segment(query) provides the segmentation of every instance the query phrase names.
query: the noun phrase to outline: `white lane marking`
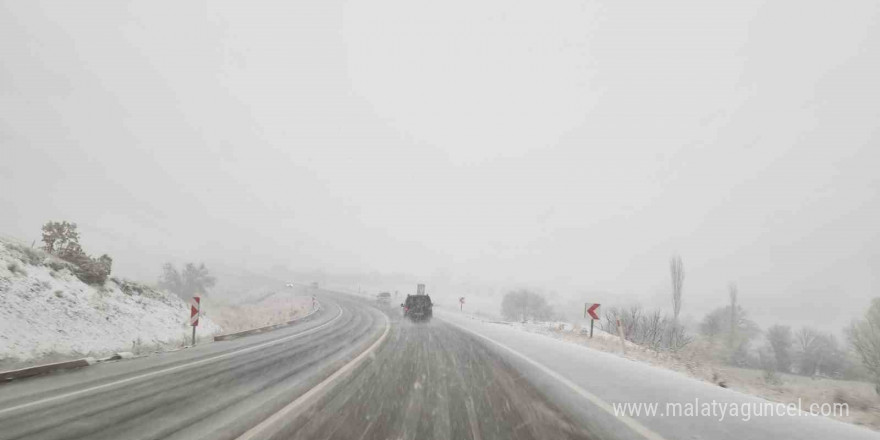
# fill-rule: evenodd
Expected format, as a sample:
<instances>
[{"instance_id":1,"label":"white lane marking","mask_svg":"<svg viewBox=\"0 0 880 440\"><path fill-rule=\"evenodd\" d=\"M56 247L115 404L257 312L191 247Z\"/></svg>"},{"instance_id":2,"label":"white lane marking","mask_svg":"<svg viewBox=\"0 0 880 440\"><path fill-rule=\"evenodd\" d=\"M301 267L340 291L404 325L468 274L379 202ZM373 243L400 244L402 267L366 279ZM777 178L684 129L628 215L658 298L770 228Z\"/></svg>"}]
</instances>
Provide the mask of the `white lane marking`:
<instances>
[{"instance_id":1,"label":"white lane marking","mask_svg":"<svg viewBox=\"0 0 880 440\"><path fill-rule=\"evenodd\" d=\"M477 418L473 401L471 397L468 397L468 400L465 401L469 422L471 428L472 436L473 440L481 440L480 432L478 426Z\"/></svg>"},{"instance_id":2,"label":"white lane marking","mask_svg":"<svg viewBox=\"0 0 880 440\"><path fill-rule=\"evenodd\" d=\"M378 340L363 352L347 364L343 366L329 377L265 420L247 431L236 439L239 440L247 440L269 438L268 431L272 429L277 423L292 413L307 405L309 400L328 387L334 382L353 369L378 347L386 338L390 329L390 322L388 316L382 313L385 320L385 330Z\"/></svg>"},{"instance_id":3,"label":"white lane marking","mask_svg":"<svg viewBox=\"0 0 880 440\"><path fill-rule=\"evenodd\" d=\"M570 388L578 394L609 414L613 416L628 427L648 440L665 440L664 437L648 428L629 416L615 414L613 407L608 403L556 372L508 346L486 336L448 320L440 318L443 321L460 329L492 343L516 356L532 365L551 377L555 379Z\"/></svg>"},{"instance_id":4,"label":"white lane marking","mask_svg":"<svg viewBox=\"0 0 880 440\"><path fill-rule=\"evenodd\" d=\"M314 332L333 323L343 315L343 310L337 305L339 312L332 320L313 328L279 339L241 349L235 351L185 364L163 369L100 385L23 404L7 408L0 409L0 415L6 413L80 395L134 381L191 367L233 356L253 351L281 343L300 336Z\"/></svg>"}]
</instances>

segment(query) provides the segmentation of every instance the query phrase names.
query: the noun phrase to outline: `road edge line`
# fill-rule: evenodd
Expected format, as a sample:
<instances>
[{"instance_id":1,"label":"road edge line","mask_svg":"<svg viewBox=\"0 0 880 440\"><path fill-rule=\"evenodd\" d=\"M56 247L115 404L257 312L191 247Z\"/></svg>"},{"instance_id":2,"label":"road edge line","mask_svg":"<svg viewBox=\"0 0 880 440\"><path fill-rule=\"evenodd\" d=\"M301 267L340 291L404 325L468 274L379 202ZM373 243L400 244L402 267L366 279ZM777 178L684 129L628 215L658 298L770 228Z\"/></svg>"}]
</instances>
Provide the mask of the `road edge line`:
<instances>
[{"instance_id":1,"label":"road edge line","mask_svg":"<svg viewBox=\"0 0 880 440\"><path fill-rule=\"evenodd\" d=\"M278 432L277 423L290 414L310 404L310 400L326 389L341 380L382 344L389 334L391 325L387 314L381 312L385 321L385 330L378 340L351 361L340 368L327 378L307 391L296 399L255 426L236 438L236 440L248 440L269 438ZM274 432L266 432L274 428Z\"/></svg>"},{"instance_id":2,"label":"road edge line","mask_svg":"<svg viewBox=\"0 0 880 440\"><path fill-rule=\"evenodd\" d=\"M489 337L450 321L441 317L442 321L480 338L484 339L505 350L542 371L544 373L560 382L574 391L582 397L586 399L615 418L640 435L649 440L666 440L663 436L648 428L633 418L626 415L618 415L610 404L571 381L555 371L536 361L508 346Z\"/></svg>"},{"instance_id":3,"label":"road edge line","mask_svg":"<svg viewBox=\"0 0 880 440\"><path fill-rule=\"evenodd\" d=\"M47 374L58 370L75 369L85 367L93 364L97 361L93 358L83 358L81 359L39 365L12 370L0 371L0 383L2 383L14 380L38 375Z\"/></svg>"}]
</instances>

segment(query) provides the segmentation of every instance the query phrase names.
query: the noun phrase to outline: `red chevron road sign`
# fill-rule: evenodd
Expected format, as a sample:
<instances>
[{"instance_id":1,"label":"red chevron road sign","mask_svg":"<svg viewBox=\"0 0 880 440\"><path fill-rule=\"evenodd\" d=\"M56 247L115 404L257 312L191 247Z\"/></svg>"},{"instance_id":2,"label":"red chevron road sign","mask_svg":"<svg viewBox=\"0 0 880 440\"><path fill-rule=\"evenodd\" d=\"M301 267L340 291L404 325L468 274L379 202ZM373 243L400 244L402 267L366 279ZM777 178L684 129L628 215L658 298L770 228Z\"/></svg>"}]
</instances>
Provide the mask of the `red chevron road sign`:
<instances>
[{"instance_id":1,"label":"red chevron road sign","mask_svg":"<svg viewBox=\"0 0 880 440\"><path fill-rule=\"evenodd\" d=\"M193 327L198 326L199 317L200 311L200 297L194 296L191 301L190 306L191 304L191 317L190 322Z\"/></svg>"},{"instance_id":2,"label":"red chevron road sign","mask_svg":"<svg viewBox=\"0 0 880 440\"><path fill-rule=\"evenodd\" d=\"M584 318L589 317L596 320L600 319L598 314L598 310L601 304L597 304L585 303L585 309Z\"/></svg>"}]
</instances>

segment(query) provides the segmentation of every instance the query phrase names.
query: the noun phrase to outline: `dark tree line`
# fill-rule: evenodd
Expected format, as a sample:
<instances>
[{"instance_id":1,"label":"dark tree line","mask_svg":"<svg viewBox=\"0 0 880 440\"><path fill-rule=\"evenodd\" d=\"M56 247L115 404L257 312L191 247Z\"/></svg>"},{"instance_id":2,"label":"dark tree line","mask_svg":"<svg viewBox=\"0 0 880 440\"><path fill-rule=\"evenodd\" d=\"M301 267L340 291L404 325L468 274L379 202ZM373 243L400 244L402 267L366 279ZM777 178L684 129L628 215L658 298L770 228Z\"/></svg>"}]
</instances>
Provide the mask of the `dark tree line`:
<instances>
[{"instance_id":1,"label":"dark tree line","mask_svg":"<svg viewBox=\"0 0 880 440\"><path fill-rule=\"evenodd\" d=\"M542 294L523 289L520 290L512 291L504 295L501 306L501 313L504 318L511 321L528 320L548 320L552 318L553 314L552 309Z\"/></svg>"},{"instance_id":2,"label":"dark tree line","mask_svg":"<svg viewBox=\"0 0 880 440\"><path fill-rule=\"evenodd\" d=\"M166 263L163 267L163 271L159 279L158 286L176 294L183 299L187 299L195 295L201 295L216 284L216 278L210 274L204 263L197 264L193 263L186 263L180 271L172 263Z\"/></svg>"}]
</instances>

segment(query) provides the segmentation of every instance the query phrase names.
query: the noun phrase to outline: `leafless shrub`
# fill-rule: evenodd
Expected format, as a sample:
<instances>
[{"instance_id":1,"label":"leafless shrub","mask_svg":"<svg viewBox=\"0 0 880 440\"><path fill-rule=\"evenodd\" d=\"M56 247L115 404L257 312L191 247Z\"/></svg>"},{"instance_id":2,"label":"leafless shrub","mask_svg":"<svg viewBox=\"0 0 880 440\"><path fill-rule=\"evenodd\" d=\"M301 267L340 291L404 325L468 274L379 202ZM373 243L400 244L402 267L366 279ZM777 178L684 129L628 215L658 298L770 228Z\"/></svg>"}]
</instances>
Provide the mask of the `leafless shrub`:
<instances>
[{"instance_id":1,"label":"leafless shrub","mask_svg":"<svg viewBox=\"0 0 880 440\"><path fill-rule=\"evenodd\" d=\"M46 265L54 271L60 271L65 269L72 270L72 264L59 259L51 258L47 261Z\"/></svg>"},{"instance_id":2,"label":"leafless shrub","mask_svg":"<svg viewBox=\"0 0 880 440\"><path fill-rule=\"evenodd\" d=\"M25 276L27 275L27 271L22 267L16 261L12 261L7 264L7 270L12 273L15 274Z\"/></svg>"},{"instance_id":3,"label":"leafless shrub","mask_svg":"<svg viewBox=\"0 0 880 440\"><path fill-rule=\"evenodd\" d=\"M677 324L674 319L669 317L658 310L644 312L640 306L635 305L628 308L610 307L604 311L604 318L599 325L602 330L609 333L617 334L617 323L619 319L624 331L624 336L626 340L643 346L659 352L664 351L676 352L688 345L693 339L687 335L685 328Z\"/></svg>"},{"instance_id":4,"label":"leafless shrub","mask_svg":"<svg viewBox=\"0 0 880 440\"><path fill-rule=\"evenodd\" d=\"M667 324L666 319L658 309L648 314L642 316L637 326L639 333L637 336L641 344L657 351L663 348L664 336L664 331Z\"/></svg>"},{"instance_id":5,"label":"leafless shrub","mask_svg":"<svg viewBox=\"0 0 880 440\"><path fill-rule=\"evenodd\" d=\"M763 371L763 378L765 382L770 385L782 385L782 380L777 373L778 366L777 363L776 358L771 348L766 347L758 351L760 367Z\"/></svg>"},{"instance_id":6,"label":"leafless shrub","mask_svg":"<svg viewBox=\"0 0 880 440\"><path fill-rule=\"evenodd\" d=\"M839 403L846 404L849 408L861 411L866 411L875 410L879 406L877 401L866 396L861 396L842 389L839 389L835 391L833 399L835 403Z\"/></svg>"},{"instance_id":7,"label":"leafless shrub","mask_svg":"<svg viewBox=\"0 0 880 440\"><path fill-rule=\"evenodd\" d=\"M38 249L33 248L20 244L12 243L8 246L14 250L18 251L20 260L27 264L36 266L41 265L48 255Z\"/></svg>"},{"instance_id":8,"label":"leafless shrub","mask_svg":"<svg viewBox=\"0 0 880 440\"><path fill-rule=\"evenodd\" d=\"M687 333L685 327L675 322L674 321L668 330L667 343L668 349L673 352L678 352L693 342L693 337Z\"/></svg>"}]
</instances>

